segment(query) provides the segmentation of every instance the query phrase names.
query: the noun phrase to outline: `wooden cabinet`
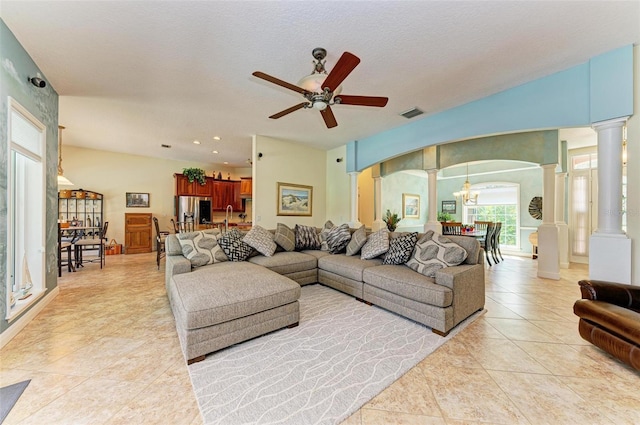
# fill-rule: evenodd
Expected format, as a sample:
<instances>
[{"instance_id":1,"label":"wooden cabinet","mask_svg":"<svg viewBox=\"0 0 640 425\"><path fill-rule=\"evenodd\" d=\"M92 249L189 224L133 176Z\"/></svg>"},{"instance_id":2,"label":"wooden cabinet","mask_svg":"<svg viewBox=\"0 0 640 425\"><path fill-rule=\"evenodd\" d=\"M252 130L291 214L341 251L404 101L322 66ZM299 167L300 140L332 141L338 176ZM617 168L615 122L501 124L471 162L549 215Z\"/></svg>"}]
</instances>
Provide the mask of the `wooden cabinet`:
<instances>
[{"instance_id":1,"label":"wooden cabinet","mask_svg":"<svg viewBox=\"0 0 640 425\"><path fill-rule=\"evenodd\" d=\"M125 254L147 253L152 251L152 213L125 213Z\"/></svg>"},{"instance_id":2,"label":"wooden cabinet","mask_svg":"<svg viewBox=\"0 0 640 425\"><path fill-rule=\"evenodd\" d=\"M206 183L203 185L196 181L192 182L189 182L188 178L182 174L174 174L176 181L176 196L200 196L207 197L211 196L212 192L212 186L213 178L206 178Z\"/></svg>"},{"instance_id":3,"label":"wooden cabinet","mask_svg":"<svg viewBox=\"0 0 640 425\"><path fill-rule=\"evenodd\" d=\"M232 206L234 212L244 212L245 208L244 203L240 195L241 193L241 181L235 181L213 180L213 188L212 207L213 211L225 211L228 205Z\"/></svg>"},{"instance_id":4,"label":"wooden cabinet","mask_svg":"<svg viewBox=\"0 0 640 425\"><path fill-rule=\"evenodd\" d=\"M252 197L252 179L253 178L250 177L246 178L241 178L240 185L240 195L242 199L251 199Z\"/></svg>"}]
</instances>

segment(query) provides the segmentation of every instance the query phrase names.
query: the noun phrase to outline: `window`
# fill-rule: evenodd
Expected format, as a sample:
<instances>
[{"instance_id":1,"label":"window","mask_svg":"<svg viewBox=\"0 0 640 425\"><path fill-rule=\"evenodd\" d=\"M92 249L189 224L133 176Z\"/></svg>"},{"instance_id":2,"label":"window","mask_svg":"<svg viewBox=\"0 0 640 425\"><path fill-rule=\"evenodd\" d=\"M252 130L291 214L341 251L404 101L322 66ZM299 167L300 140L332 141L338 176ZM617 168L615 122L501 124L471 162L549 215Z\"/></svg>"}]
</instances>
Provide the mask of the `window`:
<instances>
[{"instance_id":1,"label":"window","mask_svg":"<svg viewBox=\"0 0 640 425\"><path fill-rule=\"evenodd\" d=\"M45 145L45 127L23 107L10 98L9 103L9 115L8 138L9 147L8 182L8 204L7 299L7 319L10 320L43 294L45 286L45 173L44 149Z\"/></svg>"},{"instance_id":2,"label":"window","mask_svg":"<svg viewBox=\"0 0 640 425\"><path fill-rule=\"evenodd\" d=\"M471 223L478 221L485 221L502 222L502 227L500 241L502 247L509 248L518 249L520 245L519 236L519 217L518 213L519 209L519 185L511 183L489 183L480 185L473 185L472 190L479 192L478 205L474 206L464 206L463 211L464 223Z\"/></svg>"}]
</instances>

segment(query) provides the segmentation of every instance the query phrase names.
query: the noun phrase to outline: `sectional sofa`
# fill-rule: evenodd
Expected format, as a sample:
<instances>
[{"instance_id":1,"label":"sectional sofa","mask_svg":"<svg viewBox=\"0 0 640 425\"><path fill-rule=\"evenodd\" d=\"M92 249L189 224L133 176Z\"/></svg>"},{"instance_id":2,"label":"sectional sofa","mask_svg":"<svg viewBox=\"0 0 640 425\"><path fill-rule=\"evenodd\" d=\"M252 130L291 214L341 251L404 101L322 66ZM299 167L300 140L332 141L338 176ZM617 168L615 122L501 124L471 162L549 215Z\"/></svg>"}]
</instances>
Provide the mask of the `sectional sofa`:
<instances>
[{"instance_id":1,"label":"sectional sofa","mask_svg":"<svg viewBox=\"0 0 640 425\"><path fill-rule=\"evenodd\" d=\"M175 234L166 237L166 257L165 282L183 352L188 363L201 360L207 354L237 343L284 327L297 325L299 314L297 301L302 285L321 284L353 296L356 300L375 305L430 327L434 333L444 336L467 317L484 308L485 293L484 258L481 246L475 238L460 236L447 236L451 241L463 248L467 254L463 264L439 269L433 278L421 274L403 264L395 265L382 264L384 255L377 258L362 260L359 255L334 254L320 249L276 252L272 256L254 255L243 261L218 262L193 269L191 261L183 255L183 247ZM402 235L391 232L391 239Z\"/></svg>"}]
</instances>

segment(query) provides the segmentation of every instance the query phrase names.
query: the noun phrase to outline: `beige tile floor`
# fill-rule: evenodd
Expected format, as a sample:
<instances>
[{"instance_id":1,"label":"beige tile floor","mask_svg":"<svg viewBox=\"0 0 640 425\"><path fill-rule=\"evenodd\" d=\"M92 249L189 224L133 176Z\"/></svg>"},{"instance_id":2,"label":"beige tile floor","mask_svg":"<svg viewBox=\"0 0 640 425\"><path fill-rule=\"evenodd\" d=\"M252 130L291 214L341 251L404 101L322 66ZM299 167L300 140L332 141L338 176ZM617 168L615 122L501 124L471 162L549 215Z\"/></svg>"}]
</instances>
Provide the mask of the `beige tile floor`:
<instances>
[{"instance_id":1,"label":"beige tile floor","mask_svg":"<svg viewBox=\"0 0 640 425\"><path fill-rule=\"evenodd\" d=\"M572 304L579 296L577 281L587 276L587 267L578 264L562 272L560 282L536 278L536 262L528 258L508 257L506 261L486 270L486 314L476 321L347 419L344 424L634 424L640 424L640 375L581 339L577 332L577 319L572 312ZM60 281L60 294L41 314L0 351L0 387L31 378L31 383L6 420L5 424L202 424L164 290L163 271L157 271L153 254L108 256L106 269L92 264L75 273L64 273Z\"/></svg>"}]
</instances>

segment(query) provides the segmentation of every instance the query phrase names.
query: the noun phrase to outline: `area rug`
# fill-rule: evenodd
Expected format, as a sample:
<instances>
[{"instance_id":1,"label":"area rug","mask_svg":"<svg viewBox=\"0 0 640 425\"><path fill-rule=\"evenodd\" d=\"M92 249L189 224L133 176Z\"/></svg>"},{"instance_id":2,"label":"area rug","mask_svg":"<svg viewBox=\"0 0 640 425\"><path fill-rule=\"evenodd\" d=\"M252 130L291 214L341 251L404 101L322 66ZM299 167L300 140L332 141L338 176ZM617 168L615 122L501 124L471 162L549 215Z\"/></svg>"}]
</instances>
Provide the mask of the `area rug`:
<instances>
[{"instance_id":1,"label":"area rug","mask_svg":"<svg viewBox=\"0 0 640 425\"><path fill-rule=\"evenodd\" d=\"M466 320L445 338L432 334L431 329L374 306L369 306L335 290L319 285L302 286L300 302L300 325L295 328L278 331L231 347L210 355L203 361L189 365L189 372L204 424L338 424L360 408L477 317L478 313Z\"/></svg>"},{"instance_id":2,"label":"area rug","mask_svg":"<svg viewBox=\"0 0 640 425\"><path fill-rule=\"evenodd\" d=\"M4 387L0 388L0 424L4 422L9 413L30 382L30 379L25 381L20 382Z\"/></svg>"}]
</instances>

